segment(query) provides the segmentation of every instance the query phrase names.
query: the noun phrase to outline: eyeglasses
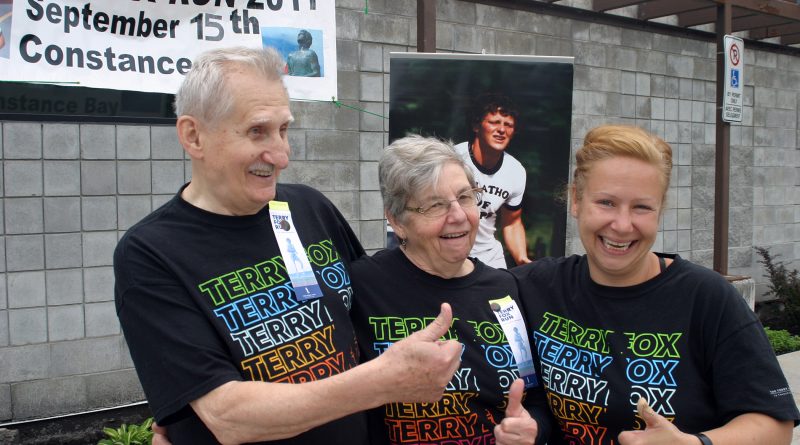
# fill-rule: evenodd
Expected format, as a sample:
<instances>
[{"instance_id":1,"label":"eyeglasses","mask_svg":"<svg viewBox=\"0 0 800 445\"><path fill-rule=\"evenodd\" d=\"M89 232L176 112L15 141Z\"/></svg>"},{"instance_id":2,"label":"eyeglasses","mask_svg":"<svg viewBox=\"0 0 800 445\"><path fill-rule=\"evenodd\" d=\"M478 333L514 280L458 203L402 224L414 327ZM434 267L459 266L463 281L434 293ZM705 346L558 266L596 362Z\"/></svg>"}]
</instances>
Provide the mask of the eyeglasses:
<instances>
[{"instance_id":1,"label":"eyeglasses","mask_svg":"<svg viewBox=\"0 0 800 445\"><path fill-rule=\"evenodd\" d=\"M445 215L449 212L453 202L458 202L462 209L471 208L475 206L481 201L482 191L479 187L462 192L455 200L448 200L442 199L434 200L424 206L414 208L410 207L404 207L408 211L413 211L430 218L437 218Z\"/></svg>"}]
</instances>

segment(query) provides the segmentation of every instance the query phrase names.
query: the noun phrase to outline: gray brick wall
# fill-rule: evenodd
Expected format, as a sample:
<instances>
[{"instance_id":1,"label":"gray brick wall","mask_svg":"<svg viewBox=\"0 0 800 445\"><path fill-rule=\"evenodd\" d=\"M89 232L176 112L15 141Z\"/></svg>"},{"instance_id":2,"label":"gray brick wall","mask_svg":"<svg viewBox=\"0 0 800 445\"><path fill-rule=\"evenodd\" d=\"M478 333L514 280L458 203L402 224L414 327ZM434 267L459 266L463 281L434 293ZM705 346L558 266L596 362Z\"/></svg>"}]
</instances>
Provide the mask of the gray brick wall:
<instances>
[{"instance_id":1,"label":"gray brick wall","mask_svg":"<svg viewBox=\"0 0 800 445\"><path fill-rule=\"evenodd\" d=\"M112 254L117 239L127 228L167 200L190 176L190 167L171 126L89 124L38 122L0 122L0 198L0 422L67 413L141 400L143 396L114 312ZM609 122L636 124L659 134L673 146L675 168L656 247L710 267L713 243L715 46L709 42L453 0L437 1L437 49L441 52L459 52L575 56L571 150L575 151L587 129ZM381 249L386 239L377 179L377 161L387 140L388 117L389 52L416 50L415 0L370 0L367 14L362 0L337 0L338 99L344 104L371 112L364 113L329 102L298 102L291 104L296 121L290 133L291 165L280 180L305 183L322 190L342 211L368 251ZM795 191L800 181L800 155L797 150L800 57L747 49L744 122L731 127L730 273L754 276L761 294L766 288L752 246L767 246L796 268L800 262L800 199ZM583 252L572 220L568 219L568 253Z\"/></svg>"}]
</instances>

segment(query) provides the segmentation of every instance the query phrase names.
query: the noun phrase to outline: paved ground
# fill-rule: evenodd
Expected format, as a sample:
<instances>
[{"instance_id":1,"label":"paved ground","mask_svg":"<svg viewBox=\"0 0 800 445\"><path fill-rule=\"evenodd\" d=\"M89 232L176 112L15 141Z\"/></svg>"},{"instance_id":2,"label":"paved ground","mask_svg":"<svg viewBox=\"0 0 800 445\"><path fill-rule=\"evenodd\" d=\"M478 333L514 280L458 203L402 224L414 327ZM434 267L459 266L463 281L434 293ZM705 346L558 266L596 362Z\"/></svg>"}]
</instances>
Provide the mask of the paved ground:
<instances>
[{"instance_id":1,"label":"paved ground","mask_svg":"<svg viewBox=\"0 0 800 445\"><path fill-rule=\"evenodd\" d=\"M800 350L789 354L785 354L778 357L780 363L784 373L793 392L795 400L800 406ZM796 427L794 430L792 445L800 445L800 427Z\"/></svg>"}]
</instances>

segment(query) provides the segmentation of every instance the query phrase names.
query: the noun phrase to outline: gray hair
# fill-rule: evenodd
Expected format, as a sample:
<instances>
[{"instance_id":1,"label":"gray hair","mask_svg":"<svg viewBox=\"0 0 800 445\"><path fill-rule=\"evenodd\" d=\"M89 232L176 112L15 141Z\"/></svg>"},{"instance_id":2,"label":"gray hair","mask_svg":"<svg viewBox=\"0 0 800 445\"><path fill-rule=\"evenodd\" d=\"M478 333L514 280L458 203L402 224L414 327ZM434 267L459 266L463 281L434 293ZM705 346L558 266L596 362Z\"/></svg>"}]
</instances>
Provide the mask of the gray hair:
<instances>
[{"instance_id":1,"label":"gray hair","mask_svg":"<svg viewBox=\"0 0 800 445\"><path fill-rule=\"evenodd\" d=\"M379 179L381 192L386 212L397 220L403 221L404 209L411 198L424 191L435 187L438 182L443 167L448 164L455 164L463 169L471 186L476 187L473 173L456 152L450 142L445 142L435 138L412 135L394 141L385 149L379 162Z\"/></svg>"},{"instance_id":2,"label":"gray hair","mask_svg":"<svg viewBox=\"0 0 800 445\"><path fill-rule=\"evenodd\" d=\"M174 108L177 116L188 115L193 116L210 125L215 124L232 112L234 105L231 93L235 85L228 85L227 75L234 67L249 67L269 81L281 81L283 70L285 63L279 54L272 48L231 47L210 50L203 53L197 57L175 96Z\"/></svg>"}]
</instances>

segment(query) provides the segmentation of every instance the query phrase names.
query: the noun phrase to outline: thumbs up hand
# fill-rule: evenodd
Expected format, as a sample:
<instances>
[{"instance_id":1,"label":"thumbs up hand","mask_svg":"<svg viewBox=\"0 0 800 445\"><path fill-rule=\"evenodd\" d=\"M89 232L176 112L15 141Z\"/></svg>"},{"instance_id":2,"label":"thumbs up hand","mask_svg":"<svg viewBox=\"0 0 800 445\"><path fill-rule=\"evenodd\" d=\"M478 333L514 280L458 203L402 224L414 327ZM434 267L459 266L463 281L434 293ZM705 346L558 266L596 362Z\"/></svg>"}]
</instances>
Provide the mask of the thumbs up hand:
<instances>
[{"instance_id":1,"label":"thumbs up hand","mask_svg":"<svg viewBox=\"0 0 800 445\"><path fill-rule=\"evenodd\" d=\"M449 304L443 303L436 319L425 328L392 345L375 360L381 362L380 371L385 378L384 390L386 391L384 403L397 402L435 402L441 398L445 388L460 365L462 346L458 341L451 340L445 341L439 339L448 332L452 322L452 310Z\"/></svg>"},{"instance_id":2,"label":"thumbs up hand","mask_svg":"<svg viewBox=\"0 0 800 445\"><path fill-rule=\"evenodd\" d=\"M505 418L498 424L494 427L494 433L497 445L529 445L534 444L538 433L538 425L536 421L522 405L522 398L524 391L524 381L520 379L516 379L509 388L508 401Z\"/></svg>"},{"instance_id":3,"label":"thumbs up hand","mask_svg":"<svg viewBox=\"0 0 800 445\"><path fill-rule=\"evenodd\" d=\"M646 399L641 397L637 403L637 409L639 416L645 421L645 430L625 431L619 434L617 442L621 445L668 445L686 443L696 443L697 439L693 436L682 432L673 424L669 420L655 412L649 405Z\"/></svg>"}]
</instances>

